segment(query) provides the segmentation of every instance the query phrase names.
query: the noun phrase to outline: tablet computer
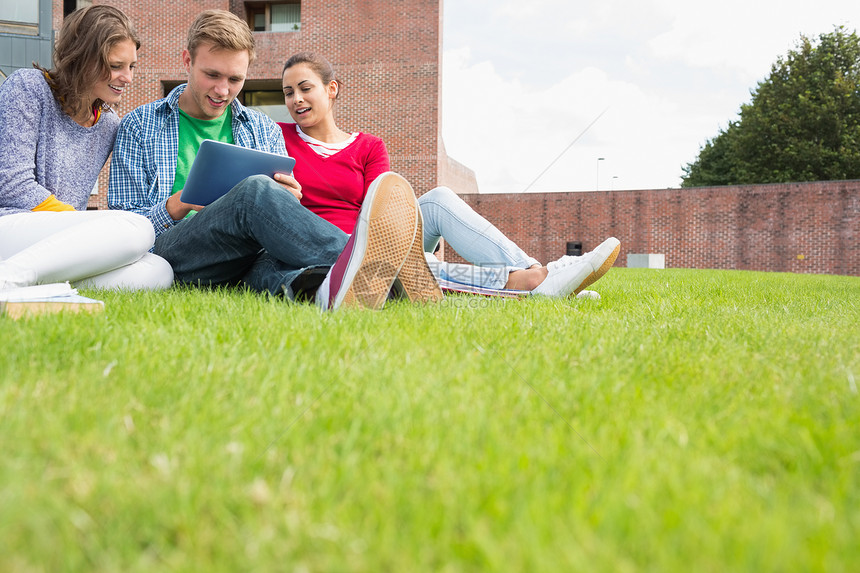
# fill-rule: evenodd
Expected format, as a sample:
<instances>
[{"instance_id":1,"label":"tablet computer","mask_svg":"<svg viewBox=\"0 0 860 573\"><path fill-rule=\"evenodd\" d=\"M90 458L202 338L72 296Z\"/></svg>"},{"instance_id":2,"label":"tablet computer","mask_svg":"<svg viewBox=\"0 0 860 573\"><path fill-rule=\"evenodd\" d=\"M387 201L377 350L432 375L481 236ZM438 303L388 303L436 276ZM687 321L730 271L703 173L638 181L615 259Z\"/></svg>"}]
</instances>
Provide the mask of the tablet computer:
<instances>
[{"instance_id":1,"label":"tablet computer","mask_svg":"<svg viewBox=\"0 0 860 573\"><path fill-rule=\"evenodd\" d=\"M213 202L228 192L243 179L253 175L266 175L272 178L275 173L291 174L296 160L287 156L243 147L207 139L202 142L189 171L185 185L181 193L181 200L186 203L205 206Z\"/></svg>"}]
</instances>

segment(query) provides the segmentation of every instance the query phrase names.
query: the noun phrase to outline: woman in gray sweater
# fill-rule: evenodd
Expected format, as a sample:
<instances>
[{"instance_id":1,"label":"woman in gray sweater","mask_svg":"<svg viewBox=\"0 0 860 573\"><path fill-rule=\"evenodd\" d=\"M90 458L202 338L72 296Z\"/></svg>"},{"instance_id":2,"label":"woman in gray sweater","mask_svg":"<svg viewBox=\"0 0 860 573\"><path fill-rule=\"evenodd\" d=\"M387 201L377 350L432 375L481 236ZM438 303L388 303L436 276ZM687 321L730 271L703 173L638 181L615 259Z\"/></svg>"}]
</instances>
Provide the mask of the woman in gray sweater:
<instances>
[{"instance_id":1,"label":"woman in gray sweater","mask_svg":"<svg viewBox=\"0 0 860 573\"><path fill-rule=\"evenodd\" d=\"M69 280L79 286L99 288L153 289L169 287L174 276L168 262L148 252L154 241L154 230L146 217L121 211L86 211L88 198L112 149L120 120L110 106L117 104L132 80L140 43L128 18L116 8L100 5L80 9L65 18L54 52L54 68L48 71L41 68L17 70L0 87L0 267L0 289Z\"/></svg>"}]
</instances>

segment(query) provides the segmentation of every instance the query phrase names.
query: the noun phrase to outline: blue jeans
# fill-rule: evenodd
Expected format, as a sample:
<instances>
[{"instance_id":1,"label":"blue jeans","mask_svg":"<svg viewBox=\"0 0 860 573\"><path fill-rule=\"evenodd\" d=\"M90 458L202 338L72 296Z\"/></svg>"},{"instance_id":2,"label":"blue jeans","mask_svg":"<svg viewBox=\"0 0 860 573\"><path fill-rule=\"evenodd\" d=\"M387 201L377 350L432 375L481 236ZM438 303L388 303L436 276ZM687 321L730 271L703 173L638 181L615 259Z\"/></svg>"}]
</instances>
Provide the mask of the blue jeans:
<instances>
[{"instance_id":1,"label":"blue jeans","mask_svg":"<svg viewBox=\"0 0 860 573\"><path fill-rule=\"evenodd\" d=\"M284 295L291 299L302 290L313 291L344 248L348 237L343 231L303 207L295 197L267 176L253 176L242 181L229 192L192 217L182 221L156 238L154 252L167 260L173 268L176 281L197 285L223 285L244 284L257 291Z\"/></svg>"},{"instance_id":2,"label":"blue jeans","mask_svg":"<svg viewBox=\"0 0 860 573\"><path fill-rule=\"evenodd\" d=\"M472 265L438 262L428 258L428 263L434 275L438 278L489 288L504 288L510 271L528 268L537 263L536 259L530 257L496 227L475 211L450 189L446 187L437 187L422 195L418 200L424 224L424 251L432 254L442 237L462 257Z\"/></svg>"}]
</instances>

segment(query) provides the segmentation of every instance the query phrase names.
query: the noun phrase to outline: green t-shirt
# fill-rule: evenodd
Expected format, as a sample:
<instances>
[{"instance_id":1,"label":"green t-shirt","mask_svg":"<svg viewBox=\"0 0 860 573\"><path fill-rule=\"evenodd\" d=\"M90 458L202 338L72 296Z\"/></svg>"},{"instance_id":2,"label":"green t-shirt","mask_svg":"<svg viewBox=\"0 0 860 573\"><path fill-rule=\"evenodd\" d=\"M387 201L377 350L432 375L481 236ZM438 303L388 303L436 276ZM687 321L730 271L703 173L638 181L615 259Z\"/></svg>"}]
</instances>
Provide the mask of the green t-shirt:
<instances>
[{"instance_id":1,"label":"green t-shirt","mask_svg":"<svg viewBox=\"0 0 860 573\"><path fill-rule=\"evenodd\" d=\"M201 144L204 139L209 139L234 144L232 129L232 113L231 106L228 106L224 113L218 118L211 120L204 120L193 118L180 109L177 165L172 193L175 193L183 189L192 163Z\"/></svg>"}]
</instances>

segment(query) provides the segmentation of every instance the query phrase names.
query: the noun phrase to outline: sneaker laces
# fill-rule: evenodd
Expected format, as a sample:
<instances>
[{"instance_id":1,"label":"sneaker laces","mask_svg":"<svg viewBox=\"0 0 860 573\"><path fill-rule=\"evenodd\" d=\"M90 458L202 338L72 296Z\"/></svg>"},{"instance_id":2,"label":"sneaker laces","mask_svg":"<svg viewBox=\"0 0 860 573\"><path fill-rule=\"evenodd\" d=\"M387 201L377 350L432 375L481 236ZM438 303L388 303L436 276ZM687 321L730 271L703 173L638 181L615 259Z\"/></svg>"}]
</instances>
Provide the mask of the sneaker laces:
<instances>
[{"instance_id":1,"label":"sneaker laces","mask_svg":"<svg viewBox=\"0 0 860 573\"><path fill-rule=\"evenodd\" d=\"M566 267L579 262L583 259L579 256L565 255L559 259L552 261L547 264L547 269L551 271L557 269Z\"/></svg>"}]
</instances>

